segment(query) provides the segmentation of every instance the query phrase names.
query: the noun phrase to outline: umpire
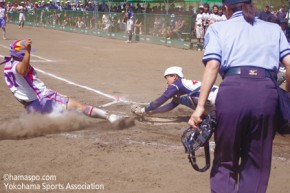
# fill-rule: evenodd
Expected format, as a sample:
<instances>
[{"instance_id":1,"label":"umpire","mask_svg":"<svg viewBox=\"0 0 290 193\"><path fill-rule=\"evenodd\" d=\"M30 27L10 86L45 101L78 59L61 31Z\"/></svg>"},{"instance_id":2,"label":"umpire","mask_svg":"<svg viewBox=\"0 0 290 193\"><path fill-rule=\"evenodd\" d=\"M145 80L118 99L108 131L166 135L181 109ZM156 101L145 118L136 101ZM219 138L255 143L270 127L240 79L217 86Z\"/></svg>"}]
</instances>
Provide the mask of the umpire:
<instances>
[{"instance_id":1,"label":"umpire","mask_svg":"<svg viewBox=\"0 0 290 193\"><path fill-rule=\"evenodd\" d=\"M279 60L286 66L286 90L290 92L290 48L284 33L278 25L255 18L255 10L251 0L223 0L224 7L226 16L228 20L210 25L205 36L205 46L206 50L203 57L203 63L206 65L202 83L200 96L197 107L189 120L189 124L194 128L201 122L201 116L205 111L205 106L208 95L217 77L218 73L223 77L223 81L220 86L216 101L217 127L215 134L216 149L215 148L213 165L210 176L211 188L211 192L218 193L265 193L268 185L271 166L272 148L272 144L278 120L278 95L274 83L279 65Z\"/></svg>"}]
</instances>

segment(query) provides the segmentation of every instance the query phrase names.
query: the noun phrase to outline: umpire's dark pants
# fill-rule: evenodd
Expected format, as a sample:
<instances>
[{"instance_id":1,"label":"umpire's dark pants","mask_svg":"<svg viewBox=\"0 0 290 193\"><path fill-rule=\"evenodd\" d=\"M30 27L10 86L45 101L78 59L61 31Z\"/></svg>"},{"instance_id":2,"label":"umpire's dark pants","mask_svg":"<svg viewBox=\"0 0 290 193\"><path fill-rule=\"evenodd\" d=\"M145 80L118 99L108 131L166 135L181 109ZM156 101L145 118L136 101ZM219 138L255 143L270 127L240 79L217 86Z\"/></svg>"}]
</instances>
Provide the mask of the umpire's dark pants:
<instances>
[{"instance_id":1,"label":"umpire's dark pants","mask_svg":"<svg viewBox=\"0 0 290 193\"><path fill-rule=\"evenodd\" d=\"M215 134L215 138L216 146L214 154L214 160L211 172L211 191L214 193L265 193L267 188L271 167L272 147L272 143L275 133L277 121L278 96L273 82L270 78L263 76L259 76L241 75L231 75L226 77L220 86L216 101L217 117L218 124Z\"/></svg>"}]
</instances>

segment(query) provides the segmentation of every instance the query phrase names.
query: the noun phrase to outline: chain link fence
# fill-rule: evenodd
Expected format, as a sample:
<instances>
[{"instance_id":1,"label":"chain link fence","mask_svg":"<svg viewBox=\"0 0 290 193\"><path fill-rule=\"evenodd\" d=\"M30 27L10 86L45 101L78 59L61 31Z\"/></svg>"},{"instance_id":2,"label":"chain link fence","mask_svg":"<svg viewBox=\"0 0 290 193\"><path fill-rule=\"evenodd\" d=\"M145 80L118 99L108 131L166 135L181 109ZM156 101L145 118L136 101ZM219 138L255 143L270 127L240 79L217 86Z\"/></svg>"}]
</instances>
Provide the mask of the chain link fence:
<instances>
[{"instance_id":1,"label":"chain link fence","mask_svg":"<svg viewBox=\"0 0 290 193\"><path fill-rule=\"evenodd\" d=\"M111 38L126 40L128 39L128 35L126 31L126 26L125 15L124 13L84 11L68 11L48 10L44 9L42 10L31 10L26 13L26 18L25 25L37 27L42 27L65 31ZM134 24L133 41L145 42L170 46L188 49L193 47L194 43L194 30L192 30L194 25L193 21L195 21L195 16L172 15L154 14L142 14L134 13ZM9 12L9 23L18 24L19 13L15 12Z\"/></svg>"}]
</instances>

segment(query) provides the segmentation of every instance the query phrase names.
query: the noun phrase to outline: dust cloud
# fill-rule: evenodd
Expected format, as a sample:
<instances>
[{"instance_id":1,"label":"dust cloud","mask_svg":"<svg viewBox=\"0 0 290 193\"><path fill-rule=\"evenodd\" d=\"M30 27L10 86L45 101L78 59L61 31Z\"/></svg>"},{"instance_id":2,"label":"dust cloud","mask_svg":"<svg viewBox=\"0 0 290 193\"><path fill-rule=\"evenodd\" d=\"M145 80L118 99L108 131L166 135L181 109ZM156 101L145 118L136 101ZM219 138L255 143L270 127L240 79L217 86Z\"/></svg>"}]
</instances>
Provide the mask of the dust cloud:
<instances>
[{"instance_id":1,"label":"dust cloud","mask_svg":"<svg viewBox=\"0 0 290 193\"><path fill-rule=\"evenodd\" d=\"M47 115L35 114L24 114L17 118L8 120L0 124L0 140L11 139L19 139L36 137L41 136L48 134L58 133L65 132L80 130L85 129L92 125L94 123L90 119L83 115L76 113L68 112L61 114L51 114Z\"/></svg>"}]
</instances>

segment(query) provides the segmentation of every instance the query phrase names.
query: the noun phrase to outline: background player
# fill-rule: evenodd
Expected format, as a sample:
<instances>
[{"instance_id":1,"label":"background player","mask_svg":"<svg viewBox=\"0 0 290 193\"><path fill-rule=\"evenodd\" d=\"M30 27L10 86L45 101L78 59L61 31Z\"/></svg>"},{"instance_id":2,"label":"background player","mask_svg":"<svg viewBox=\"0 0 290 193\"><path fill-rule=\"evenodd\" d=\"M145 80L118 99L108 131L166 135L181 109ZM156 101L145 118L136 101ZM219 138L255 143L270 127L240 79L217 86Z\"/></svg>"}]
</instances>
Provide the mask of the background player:
<instances>
[{"instance_id":1,"label":"background player","mask_svg":"<svg viewBox=\"0 0 290 193\"><path fill-rule=\"evenodd\" d=\"M5 4L4 0L0 0L0 26L2 29L2 34L3 40L6 40L6 31L5 26L6 28L6 22L8 18L7 9L5 5Z\"/></svg>"},{"instance_id":2,"label":"background player","mask_svg":"<svg viewBox=\"0 0 290 193\"><path fill-rule=\"evenodd\" d=\"M19 29L22 29L24 27L24 23L26 19L25 17L26 7L24 2L23 1L19 4L21 5L17 7L17 9L19 13Z\"/></svg>"},{"instance_id":3,"label":"background player","mask_svg":"<svg viewBox=\"0 0 290 193\"><path fill-rule=\"evenodd\" d=\"M166 69L164 75L168 86L165 92L161 96L144 107L137 105L132 105L131 110L133 114L140 116L147 114L152 114L168 112L176 107L180 104L184 105L192 109L195 109L198 100L201 82L194 80L189 80L185 79L183 73L182 68L177 66L173 66ZM213 86L207 101L207 110L212 110L216 107L214 107L216 95L218 88L217 86ZM172 101L164 105L162 104L172 98Z\"/></svg>"},{"instance_id":4,"label":"background player","mask_svg":"<svg viewBox=\"0 0 290 193\"><path fill-rule=\"evenodd\" d=\"M203 49L203 45L204 35L203 18L203 6L200 6L199 8L199 12L196 16L195 29L196 35L196 39L197 37L198 42L197 46L198 50L199 51Z\"/></svg>"},{"instance_id":5,"label":"background player","mask_svg":"<svg viewBox=\"0 0 290 193\"><path fill-rule=\"evenodd\" d=\"M35 70L30 64L30 56L32 40L28 39L26 40L17 40L12 42L10 46L10 52L11 58L5 58L6 60L2 63L6 63L4 68L4 72L5 80L9 88L18 101L22 104L28 113L50 113L54 112L61 113L67 110L75 110L83 112L86 115L90 117L105 119L112 123L122 119L124 117L113 114L109 114L108 112L89 105L84 105L80 103L75 100L61 94L53 90L47 88L43 82L39 79Z\"/></svg>"}]
</instances>

